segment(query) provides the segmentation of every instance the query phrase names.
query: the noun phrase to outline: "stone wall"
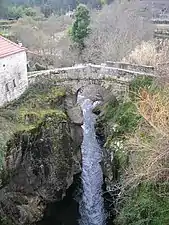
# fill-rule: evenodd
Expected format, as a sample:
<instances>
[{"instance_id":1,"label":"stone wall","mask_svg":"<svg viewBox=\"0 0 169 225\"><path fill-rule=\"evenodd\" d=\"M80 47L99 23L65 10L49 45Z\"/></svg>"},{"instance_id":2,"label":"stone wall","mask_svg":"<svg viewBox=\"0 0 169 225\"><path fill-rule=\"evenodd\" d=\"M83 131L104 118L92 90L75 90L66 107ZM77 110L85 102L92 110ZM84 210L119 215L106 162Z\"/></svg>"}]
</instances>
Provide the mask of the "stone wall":
<instances>
[{"instance_id":1,"label":"stone wall","mask_svg":"<svg viewBox=\"0 0 169 225\"><path fill-rule=\"evenodd\" d=\"M154 67L154 66L141 65L133 64L125 62L118 62L108 61L107 60L106 65L110 67L114 67L124 69L138 72L153 73L154 73L155 68Z\"/></svg>"},{"instance_id":2,"label":"stone wall","mask_svg":"<svg viewBox=\"0 0 169 225\"><path fill-rule=\"evenodd\" d=\"M13 100L17 98L24 92L28 85L27 70L27 63L26 54L24 51L0 59L0 106L1 106L5 103Z\"/></svg>"}]
</instances>

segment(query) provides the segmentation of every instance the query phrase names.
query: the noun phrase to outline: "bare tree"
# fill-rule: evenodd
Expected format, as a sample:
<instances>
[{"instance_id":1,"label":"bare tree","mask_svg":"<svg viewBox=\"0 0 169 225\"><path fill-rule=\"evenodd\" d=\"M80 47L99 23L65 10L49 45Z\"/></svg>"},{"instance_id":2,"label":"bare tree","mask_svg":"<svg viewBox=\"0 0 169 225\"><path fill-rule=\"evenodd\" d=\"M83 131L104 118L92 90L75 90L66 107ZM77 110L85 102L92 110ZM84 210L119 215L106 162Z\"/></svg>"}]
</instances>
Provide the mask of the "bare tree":
<instances>
[{"instance_id":1,"label":"bare tree","mask_svg":"<svg viewBox=\"0 0 169 225\"><path fill-rule=\"evenodd\" d=\"M38 62L48 65L52 65L56 67L65 66L70 66L79 62L89 62L100 63L109 60L120 60L129 55L130 52L142 41L146 41L152 38L153 28L149 21L151 14L148 12L141 13L141 7L138 0L128 2L127 0L120 1L116 0L113 4L104 6L101 10L95 10L91 12L91 35L86 39L85 44L86 47L81 56L81 58L77 57L76 50L71 48L71 43L68 36L67 31L72 21L71 17L62 16L60 17L52 16L45 21L35 21L30 18L24 19L20 19L17 24L13 28L13 32L18 39L31 51L38 55L39 55ZM33 57L37 60L36 56Z\"/></svg>"},{"instance_id":2,"label":"bare tree","mask_svg":"<svg viewBox=\"0 0 169 225\"><path fill-rule=\"evenodd\" d=\"M29 55L29 59L33 64L37 63L42 64L45 69L49 66L59 67L67 65L68 66L75 62L73 56L72 58L72 53L70 49L70 43L67 30L72 22L71 18L67 16L63 16L57 17L52 15L48 20L42 21L36 21L31 18L24 18L19 20L12 28L12 32L18 41L22 42L24 46L28 48Z\"/></svg>"},{"instance_id":3,"label":"bare tree","mask_svg":"<svg viewBox=\"0 0 169 225\"><path fill-rule=\"evenodd\" d=\"M101 11L96 11L92 13L91 33L90 37L86 41L86 51L84 52L83 59L86 61L98 62L102 62L106 60L120 60L127 55L143 40L147 41L152 38L153 34L153 27L150 22L151 13L147 11L148 12L141 12L140 0L133 1L129 1L125 0L120 1L116 0L115 2L110 5L105 5Z\"/></svg>"}]
</instances>

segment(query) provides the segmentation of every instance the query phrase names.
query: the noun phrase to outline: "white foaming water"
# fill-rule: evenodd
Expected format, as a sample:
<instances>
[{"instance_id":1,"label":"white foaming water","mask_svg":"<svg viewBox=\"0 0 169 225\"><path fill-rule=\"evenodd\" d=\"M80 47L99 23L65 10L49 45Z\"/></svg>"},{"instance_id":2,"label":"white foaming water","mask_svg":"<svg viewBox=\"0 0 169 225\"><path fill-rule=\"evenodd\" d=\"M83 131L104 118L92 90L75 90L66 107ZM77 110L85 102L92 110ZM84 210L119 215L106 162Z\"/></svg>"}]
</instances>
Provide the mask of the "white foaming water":
<instances>
[{"instance_id":1,"label":"white foaming water","mask_svg":"<svg viewBox=\"0 0 169 225\"><path fill-rule=\"evenodd\" d=\"M89 99L85 99L81 105L83 111L84 123L82 127L84 135L83 134L82 153L82 177L83 191L82 198L80 202L80 213L81 217L79 225L105 225L105 221L104 202L102 195L103 174L100 164L102 157L101 149L97 141L95 131L95 127L94 127L96 120L96 116L92 113L93 103Z\"/></svg>"}]
</instances>

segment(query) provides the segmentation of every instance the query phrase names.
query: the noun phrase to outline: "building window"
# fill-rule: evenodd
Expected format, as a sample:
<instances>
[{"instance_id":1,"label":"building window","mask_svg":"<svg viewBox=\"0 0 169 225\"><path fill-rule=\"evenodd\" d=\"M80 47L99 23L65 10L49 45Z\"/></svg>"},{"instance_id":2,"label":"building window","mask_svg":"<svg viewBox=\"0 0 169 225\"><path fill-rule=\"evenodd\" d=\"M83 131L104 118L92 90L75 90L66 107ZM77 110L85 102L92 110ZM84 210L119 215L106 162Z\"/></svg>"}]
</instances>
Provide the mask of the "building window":
<instances>
[{"instance_id":1,"label":"building window","mask_svg":"<svg viewBox=\"0 0 169 225\"><path fill-rule=\"evenodd\" d=\"M8 82L5 86L7 92L9 92L9 87Z\"/></svg>"},{"instance_id":2,"label":"building window","mask_svg":"<svg viewBox=\"0 0 169 225\"><path fill-rule=\"evenodd\" d=\"M13 86L16 87L16 83L14 78L13 81Z\"/></svg>"}]
</instances>

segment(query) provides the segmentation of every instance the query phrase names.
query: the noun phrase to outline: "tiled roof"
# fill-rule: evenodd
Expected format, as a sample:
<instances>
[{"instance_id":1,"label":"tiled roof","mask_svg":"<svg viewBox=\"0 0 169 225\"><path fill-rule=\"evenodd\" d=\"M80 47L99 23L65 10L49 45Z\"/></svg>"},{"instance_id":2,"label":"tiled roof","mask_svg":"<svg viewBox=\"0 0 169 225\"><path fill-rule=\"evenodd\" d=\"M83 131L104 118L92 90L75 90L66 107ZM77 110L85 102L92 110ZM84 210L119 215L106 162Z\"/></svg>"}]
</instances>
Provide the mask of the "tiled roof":
<instances>
[{"instance_id":1,"label":"tiled roof","mask_svg":"<svg viewBox=\"0 0 169 225\"><path fill-rule=\"evenodd\" d=\"M13 54L23 51L27 50L25 48L21 47L17 44L5 38L0 35L0 58L2 58Z\"/></svg>"}]
</instances>

